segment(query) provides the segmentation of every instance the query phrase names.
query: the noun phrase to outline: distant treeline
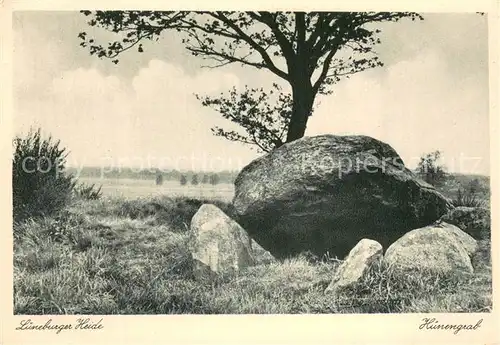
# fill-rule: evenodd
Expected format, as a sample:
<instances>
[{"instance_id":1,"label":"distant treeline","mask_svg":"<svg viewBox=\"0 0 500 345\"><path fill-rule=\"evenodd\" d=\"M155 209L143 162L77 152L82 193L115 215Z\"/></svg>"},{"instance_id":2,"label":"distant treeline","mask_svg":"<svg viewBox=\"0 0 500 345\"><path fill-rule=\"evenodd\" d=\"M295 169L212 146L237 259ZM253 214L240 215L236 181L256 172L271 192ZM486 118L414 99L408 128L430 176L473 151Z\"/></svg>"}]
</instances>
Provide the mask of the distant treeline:
<instances>
[{"instance_id":1,"label":"distant treeline","mask_svg":"<svg viewBox=\"0 0 500 345\"><path fill-rule=\"evenodd\" d=\"M84 178L93 178L134 179L155 180L160 173L163 177L163 181L180 181L182 175L189 181L192 181L195 174L197 179L201 182L204 181L205 174L209 180L212 175L218 175L218 183L234 183L234 181L239 172L237 171L225 171L213 172L193 171L163 170L146 169L140 170L137 168L112 168L90 167L85 167L80 171L76 168L67 168L68 172Z\"/></svg>"}]
</instances>

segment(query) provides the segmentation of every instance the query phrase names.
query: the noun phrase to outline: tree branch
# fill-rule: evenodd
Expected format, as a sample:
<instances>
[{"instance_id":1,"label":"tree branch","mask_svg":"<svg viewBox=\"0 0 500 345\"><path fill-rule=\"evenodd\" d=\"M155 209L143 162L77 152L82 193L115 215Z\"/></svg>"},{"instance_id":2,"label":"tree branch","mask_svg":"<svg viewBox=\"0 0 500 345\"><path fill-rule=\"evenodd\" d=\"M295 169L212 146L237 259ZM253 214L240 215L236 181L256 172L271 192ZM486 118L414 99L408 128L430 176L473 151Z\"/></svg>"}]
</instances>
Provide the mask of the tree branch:
<instances>
[{"instance_id":1,"label":"tree branch","mask_svg":"<svg viewBox=\"0 0 500 345\"><path fill-rule=\"evenodd\" d=\"M268 67L265 64L261 63L256 63L243 59L245 58L240 58L222 53L217 52L213 50L209 51L208 53L206 49L204 50L200 48L188 47L186 48L188 50L202 55L215 56L222 58L223 60L227 60L230 62L229 63L233 63L238 62L247 65L252 66L259 69ZM218 61L222 63L221 59L216 61Z\"/></svg>"},{"instance_id":2,"label":"tree branch","mask_svg":"<svg viewBox=\"0 0 500 345\"><path fill-rule=\"evenodd\" d=\"M274 34L279 45L282 50L284 56L288 63L290 62L289 59L293 59L294 53L292 45L290 41L286 37L280 29L272 15L268 12L259 12L260 16L254 13L249 13L250 16L255 19L268 26Z\"/></svg>"},{"instance_id":3,"label":"tree branch","mask_svg":"<svg viewBox=\"0 0 500 345\"><path fill-rule=\"evenodd\" d=\"M239 37L249 44L253 48L260 54L262 58L265 63L265 67L278 76L288 81L289 79L288 74L276 67L276 66L264 48L255 42L255 41L233 22L221 12L216 12L218 14L210 13L210 15L219 20L223 22L237 33Z\"/></svg>"}]
</instances>

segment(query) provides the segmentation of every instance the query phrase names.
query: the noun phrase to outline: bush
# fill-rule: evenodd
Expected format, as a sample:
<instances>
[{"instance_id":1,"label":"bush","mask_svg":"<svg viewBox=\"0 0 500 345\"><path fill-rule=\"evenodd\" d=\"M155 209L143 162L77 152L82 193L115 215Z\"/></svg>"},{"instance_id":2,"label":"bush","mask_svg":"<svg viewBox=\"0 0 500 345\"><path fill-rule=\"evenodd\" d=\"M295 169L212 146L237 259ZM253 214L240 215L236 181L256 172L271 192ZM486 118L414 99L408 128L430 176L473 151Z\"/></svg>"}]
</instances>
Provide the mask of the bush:
<instances>
[{"instance_id":1,"label":"bush","mask_svg":"<svg viewBox=\"0 0 500 345\"><path fill-rule=\"evenodd\" d=\"M60 148L60 141L54 141L51 136L42 139L40 128L36 131L31 130L25 138L16 137L13 142L14 154L12 164L13 212L15 221L27 218L53 214L63 208L71 198L76 181L73 175L65 173L65 167L67 154L65 148Z\"/></svg>"},{"instance_id":2,"label":"bush","mask_svg":"<svg viewBox=\"0 0 500 345\"><path fill-rule=\"evenodd\" d=\"M81 185L75 186L75 194L80 198L86 200L97 200L101 198L102 194L101 190L103 186L99 186L97 189L95 184L89 185L83 183L79 184Z\"/></svg>"},{"instance_id":3,"label":"bush","mask_svg":"<svg viewBox=\"0 0 500 345\"><path fill-rule=\"evenodd\" d=\"M187 177L185 175L181 175L180 180L180 184L182 185L186 185L187 183Z\"/></svg>"},{"instance_id":4,"label":"bush","mask_svg":"<svg viewBox=\"0 0 500 345\"><path fill-rule=\"evenodd\" d=\"M484 199L480 197L480 193L483 193L480 183L478 179L473 179L467 183L465 187L459 187L455 198L453 199L453 203L456 208L461 206L468 207L485 207L486 203Z\"/></svg>"},{"instance_id":5,"label":"bush","mask_svg":"<svg viewBox=\"0 0 500 345\"><path fill-rule=\"evenodd\" d=\"M417 174L426 182L432 185L436 186L440 186L445 182L446 178L446 173L444 167L438 164L441 154L440 150L435 152L429 153L421 157L419 163L417 167Z\"/></svg>"},{"instance_id":6,"label":"bush","mask_svg":"<svg viewBox=\"0 0 500 345\"><path fill-rule=\"evenodd\" d=\"M453 203L455 207L465 206L466 207L484 207L485 205L485 201L480 198L479 197L475 191L470 189L465 189L461 187L459 187L456 197L453 199Z\"/></svg>"},{"instance_id":7,"label":"bush","mask_svg":"<svg viewBox=\"0 0 500 345\"><path fill-rule=\"evenodd\" d=\"M162 185L163 183L163 175L160 173L159 172L156 176L156 185Z\"/></svg>"},{"instance_id":8,"label":"bush","mask_svg":"<svg viewBox=\"0 0 500 345\"><path fill-rule=\"evenodd\" d=\"M215 174L214 174L210 176L210 184L215 185L217 185L219 182L219 175Z\"/></svg>"}]
</instances>

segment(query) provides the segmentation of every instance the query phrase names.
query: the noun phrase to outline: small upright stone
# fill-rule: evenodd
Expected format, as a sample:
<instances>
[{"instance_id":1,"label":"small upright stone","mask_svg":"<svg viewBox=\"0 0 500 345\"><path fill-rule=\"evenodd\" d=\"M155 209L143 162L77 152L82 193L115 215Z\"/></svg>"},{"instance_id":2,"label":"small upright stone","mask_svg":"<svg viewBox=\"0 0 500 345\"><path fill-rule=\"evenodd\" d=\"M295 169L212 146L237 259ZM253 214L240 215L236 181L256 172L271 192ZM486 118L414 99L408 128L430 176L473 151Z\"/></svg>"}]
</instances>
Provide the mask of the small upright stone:
<instances>
[{"instance_id":1,"label":"small upright stone","mask_svg":"<svg viewBox=\"0 0 500 345\"><path fill-rule=\"evenodd\" d=\"M194 262L194 274L196 278L210 278L215 275L218 276L235 273L243 268L254 264L254 260L249 243L249 239L243 228L213 204L203 204L193 217L191 223L191 237L190 246L191 252Z\"/></svg>"},{"instance_id":2,"label":"small upright stone","mask_svg":"<svg viewBox=\"0 0 500 345\"><path fill-rule=\"evenodd\" d=\"M368 239L362 239L350 252L343 263L339 267L332 281L325 291L326 292L336 292L356 285L369 271L371 266L382 259L383 249L381 244L375 241Z\"/></svg>"}]
</instances>

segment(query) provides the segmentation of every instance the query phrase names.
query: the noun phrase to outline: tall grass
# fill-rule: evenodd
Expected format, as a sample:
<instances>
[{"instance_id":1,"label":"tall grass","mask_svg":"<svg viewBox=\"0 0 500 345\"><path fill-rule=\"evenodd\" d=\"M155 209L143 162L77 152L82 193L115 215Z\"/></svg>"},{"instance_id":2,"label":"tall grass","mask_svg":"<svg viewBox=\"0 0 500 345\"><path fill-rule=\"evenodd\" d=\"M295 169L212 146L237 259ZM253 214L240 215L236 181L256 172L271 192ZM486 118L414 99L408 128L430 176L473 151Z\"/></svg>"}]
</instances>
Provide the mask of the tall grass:
<instances>
[{"instance_id":1,"label":"tall grass","mask_svg":"<svg viewBox=\"0 0 500 345\"><path fill-rule=\"evenodd\" d=\"M102 196L102 186L97 187L95 184L89 184L81 183L76 185L75 186L74 191L76 195L80 198L88 200L97 200L101 198Z\"/></svg>"},{"instance_id":2,"label":"tall grass","mask_svg":"<svg viewBox=\"0 0 500 345\"><path fill-rule=\"evenodd\" d=\"M116 200L80 200L57 216L31 219L15 224L15 231L24 235L15 239L14 254L14 298L16 314L228 314L365 313L438 312L486 312L491 310L491 265L486 263L475 271L473 276L457 279L416 271L407 276L401 276L384 265L375 266L359 284L338 294L324 293L339 264L337 260L317 260L305 254L296 258L258 265L215 281L197 281L192 273L192 258L189 251L189 218L201 202L188 199L158 198L139 200L133 202ZM156 204L165 213L153 211ZM177 208L184 211L176 213Z\"/></svg>"},{"instance_id":3,"label":"tall grass","mask_svg":"<svg viewBox=\"0 0 500 345\"><path fill-rule=\"evenodd\" d=\"M452 201L455 207L461 207L459 206L470 207L485 207L486 203L484 199L480 198L478 194L473 190L459 187L456 196Z\"/></svg>"}]
</instances>

